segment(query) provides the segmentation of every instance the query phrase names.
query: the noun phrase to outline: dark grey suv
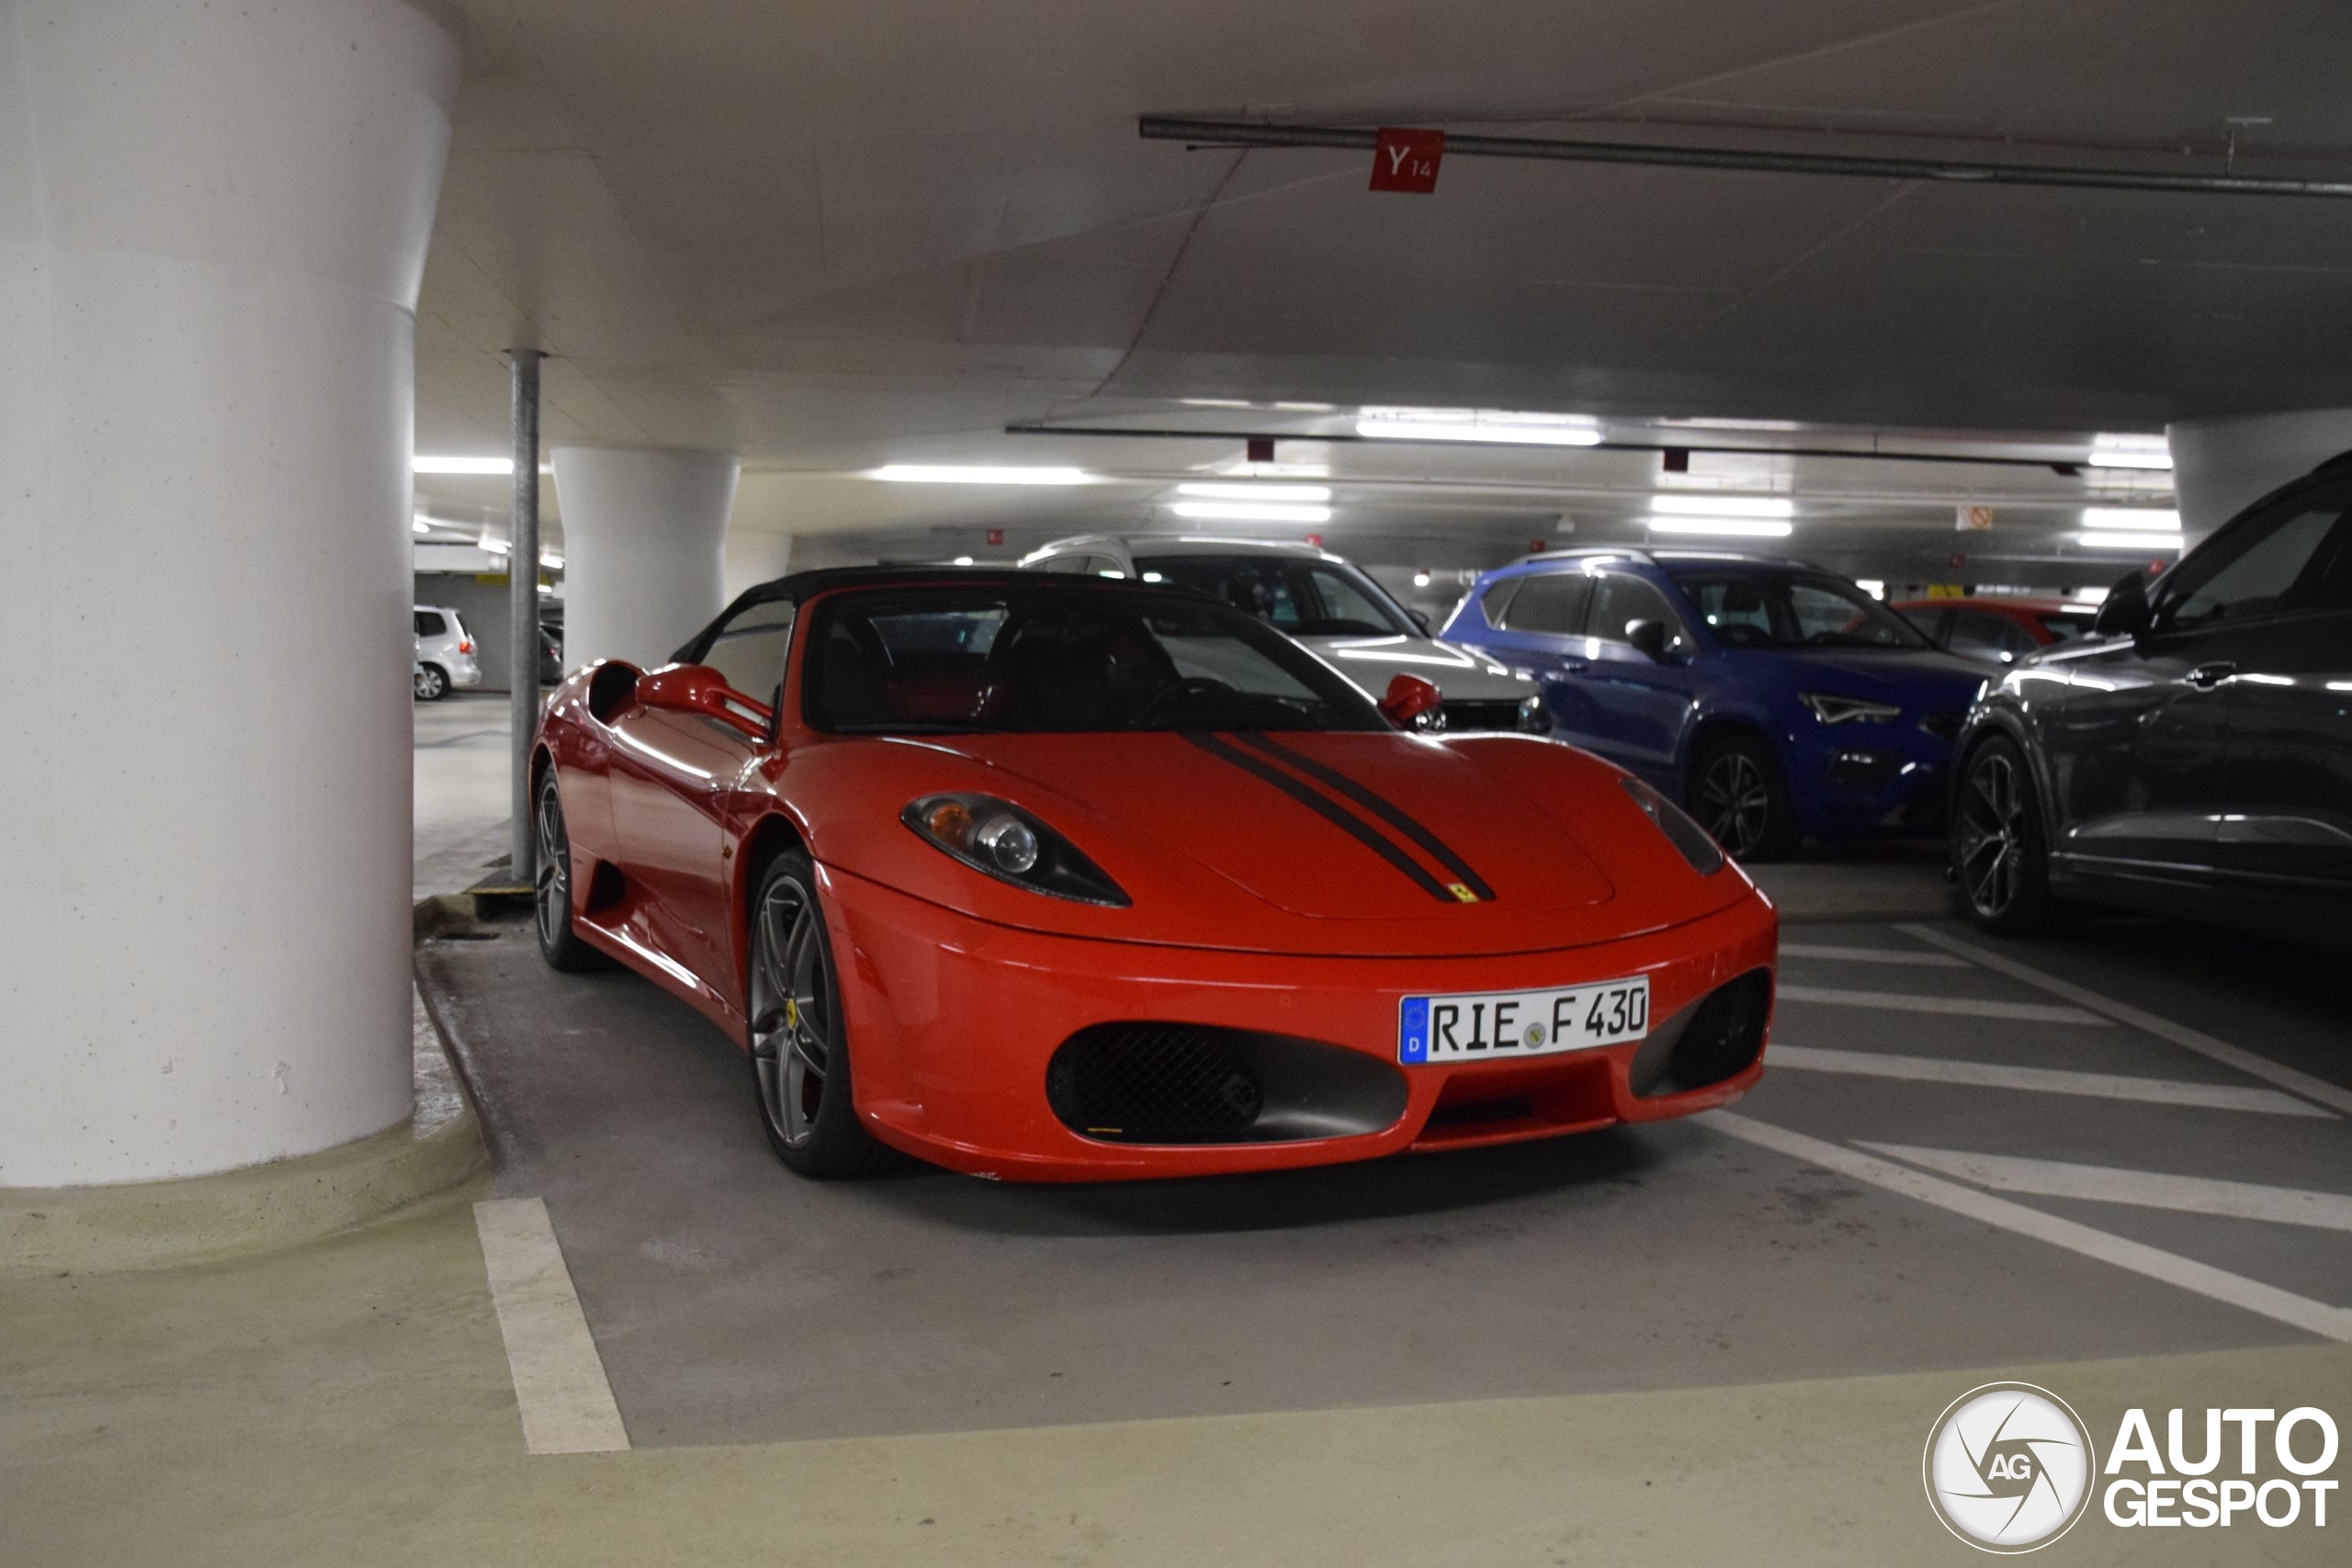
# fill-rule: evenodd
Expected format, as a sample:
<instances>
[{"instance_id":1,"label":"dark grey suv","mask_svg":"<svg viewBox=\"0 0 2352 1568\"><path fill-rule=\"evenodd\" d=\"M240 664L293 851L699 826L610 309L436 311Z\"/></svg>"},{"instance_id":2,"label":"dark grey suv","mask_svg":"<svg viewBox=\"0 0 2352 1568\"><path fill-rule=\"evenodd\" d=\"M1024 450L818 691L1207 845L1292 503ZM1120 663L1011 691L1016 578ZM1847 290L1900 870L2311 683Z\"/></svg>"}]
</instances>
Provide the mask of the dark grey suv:
<instances>
[{"instance_id":1,"label":"dark grey suv","mask_svg":"<svg viewBox=\"0 0 2352 1568\"><path fill-rule=\"evenodd\" d=\"M2352 453L2256 502L2153 581L2135 572L2111 591L2089 638L2048 649L2008 670L1974 705L1958 743L1949 819L1954 879L1966 911L1987 931L2024 933L2045 925L2057 900L2145 908L2262 929L2352 952Z\"/></svg>"}]
</instances>

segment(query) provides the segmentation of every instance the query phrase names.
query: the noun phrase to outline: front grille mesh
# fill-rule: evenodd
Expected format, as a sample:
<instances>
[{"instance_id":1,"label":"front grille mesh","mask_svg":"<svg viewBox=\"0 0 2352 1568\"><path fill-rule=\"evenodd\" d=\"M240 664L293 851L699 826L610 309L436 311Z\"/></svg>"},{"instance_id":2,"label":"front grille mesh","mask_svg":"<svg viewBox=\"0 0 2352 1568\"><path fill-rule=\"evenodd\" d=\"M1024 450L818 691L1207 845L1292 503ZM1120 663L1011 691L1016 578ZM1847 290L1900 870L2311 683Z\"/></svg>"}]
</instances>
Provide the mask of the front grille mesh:
<instances>
[{"instance_id":1,"label":"front grille mesh","mask_svg":"<svg viewBox=\"0 0 2352 1568\"><path fill-rule=\"evenodd\" d=\"M1100 1024L1078 1032L1057 1053L1048 1075L1048 1101L1064 1124L1091 1136L1125 1142L1228 1142L1256 1122L1264 1101L1263 1086L1234 1042L1234 1031L1160 1021Z\"/></svg>"}]
</instances>

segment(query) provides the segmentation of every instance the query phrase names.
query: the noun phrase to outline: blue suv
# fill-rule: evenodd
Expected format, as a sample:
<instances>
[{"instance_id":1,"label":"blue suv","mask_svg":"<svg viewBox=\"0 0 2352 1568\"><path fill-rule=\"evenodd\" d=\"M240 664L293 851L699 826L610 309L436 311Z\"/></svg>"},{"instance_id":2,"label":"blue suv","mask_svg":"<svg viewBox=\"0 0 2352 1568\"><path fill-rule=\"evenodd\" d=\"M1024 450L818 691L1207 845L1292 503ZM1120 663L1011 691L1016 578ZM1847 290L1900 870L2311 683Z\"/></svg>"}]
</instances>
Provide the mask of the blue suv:
<instances>
[{"instance_id":1,"label":"blue suv","mask_svg":"<svg viewBox=\"0 0 2352 1568\"><path fill-rule=\"evenodd\" d=\"M1983 682L1983 669L1937 650L1916 628L1844 579L1803 564L1718 554L1609 549L1547 554L1481 576L1440 634L1540 681L1556 738L1600 754L1682 800L1729 853L1752 862L1786 855L1804 835L1826 839L1934 829L1940 816L1943 770L1961 723Z\"/></svg>"}]
</instances>

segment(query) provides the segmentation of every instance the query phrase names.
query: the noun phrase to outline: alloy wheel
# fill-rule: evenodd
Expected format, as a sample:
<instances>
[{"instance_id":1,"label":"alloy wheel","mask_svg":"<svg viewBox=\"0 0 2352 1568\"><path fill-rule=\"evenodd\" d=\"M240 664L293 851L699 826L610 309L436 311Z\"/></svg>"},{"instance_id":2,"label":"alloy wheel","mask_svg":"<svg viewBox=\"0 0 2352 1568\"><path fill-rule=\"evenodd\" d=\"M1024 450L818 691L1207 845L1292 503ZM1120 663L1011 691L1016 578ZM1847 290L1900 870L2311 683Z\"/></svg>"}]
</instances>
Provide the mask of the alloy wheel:
<instances>
[{"instance_id":1,"label":"alloy wheel","mask_svg":"<svg viewBox=\"0 0 2352 1568\"><path fill-rule=\"evenodd\" d=\"M1772 805L1770 784L1755 761L1742 751L1727 750L1715 757L1702 772L1697 794L1698 818L1716 842L1734 858L1748 856L1765 840Z\"/></svg>"},{"instance_id":2,"label":"alloy wheel","mask_svg":"<svg viewBox=\"0 0 2352 1568\"><path fill-rule=\"evenodd\" d=\"M2018 897L2025 852L2026 805L2014 761L2001 750L1990 750L1971 768L1961 805L1958 827L1958 872L1971 906L1985 918L1996 918L2007 911Z\"/></svg>"},{"instance_id":3,"label":"alloy wheel","mask_svg":"<svg viewBox=\"0 0 2352 1568\"><path fill-rule=\"evenodd\" d=\"M534 880L535 913L541 942L552 948L568 932L571 883L568 845L558 792L551 779L541 788L535 821L537 864Z\"/></svg>"},{"instance_id":4,"label":"alloy wheel","mask_svg":"<svg viewBox=\"0 0 2352 1568\"><path fill-rule=\"evenodd\" d=\"M816 925L820 916L814 897L799 881L787 875L770 886L754 922L752 988L752 1049L763 1110L786 1147L800 1148L811 1140L823 1100L834 1037L824 951Z\"/></svg>"}]
</instances>

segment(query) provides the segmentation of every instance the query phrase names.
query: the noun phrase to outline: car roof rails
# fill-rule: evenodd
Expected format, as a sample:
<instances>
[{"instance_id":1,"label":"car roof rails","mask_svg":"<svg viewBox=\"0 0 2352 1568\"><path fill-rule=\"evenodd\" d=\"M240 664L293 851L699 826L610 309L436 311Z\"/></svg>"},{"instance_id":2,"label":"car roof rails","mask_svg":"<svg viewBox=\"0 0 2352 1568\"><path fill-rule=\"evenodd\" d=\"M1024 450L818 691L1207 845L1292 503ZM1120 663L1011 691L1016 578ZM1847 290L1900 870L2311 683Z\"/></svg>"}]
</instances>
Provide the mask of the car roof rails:
<instances>
[{"instance_id":1,"label":"car roof rails","mask_svg":"<svg viewBox=\"0 0 2352 1568\"><path fill-rule=\"evenodd\" d=\"M1656 558L1649 550L1637 547L1611 547L1593 546L1554 550L1549 549L1523 554L1514 564L1530 564L1554 559L1589 558L1597 557L1627 558L1647 564L1656 565Z\"/></svg>"}]
</instances>

